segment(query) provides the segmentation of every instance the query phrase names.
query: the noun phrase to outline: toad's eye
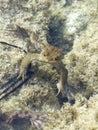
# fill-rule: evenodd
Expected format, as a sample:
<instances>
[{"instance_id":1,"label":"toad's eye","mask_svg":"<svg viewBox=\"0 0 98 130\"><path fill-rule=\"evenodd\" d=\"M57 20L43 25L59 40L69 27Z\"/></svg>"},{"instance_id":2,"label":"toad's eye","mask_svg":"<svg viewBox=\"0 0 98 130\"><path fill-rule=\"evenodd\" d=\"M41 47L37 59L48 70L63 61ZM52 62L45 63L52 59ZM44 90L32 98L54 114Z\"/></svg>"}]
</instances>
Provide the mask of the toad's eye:
<instances>
[{"instance_id":1,"label":"toad's eye","mask_svg":"<svg viewBox=\"0 0 98 130\"><path fill-rule=\"evenodd\" d=\"M42 55L47 56L50 54L46 53Z\"/></svg>"},{"instance_id":2,"label":"toad's eye","mask_svg":"<svg viewBox=\"0 0 98 130\"><path fill-rule=\"evenodd\" d=\"M49 60L53 61L57 61L58 60L57 56L56 58L52 58Z\"/></svg>"},{"instance_id":3,"label":"toad's eye","mask_svg":"<svg viewBox=\"0 0 98 130\"><path fill-rule=\"evenodd\" d=\"M57 61L58 59L58 57L55 57L54 60Z\"/></svg>"}]
</instances>

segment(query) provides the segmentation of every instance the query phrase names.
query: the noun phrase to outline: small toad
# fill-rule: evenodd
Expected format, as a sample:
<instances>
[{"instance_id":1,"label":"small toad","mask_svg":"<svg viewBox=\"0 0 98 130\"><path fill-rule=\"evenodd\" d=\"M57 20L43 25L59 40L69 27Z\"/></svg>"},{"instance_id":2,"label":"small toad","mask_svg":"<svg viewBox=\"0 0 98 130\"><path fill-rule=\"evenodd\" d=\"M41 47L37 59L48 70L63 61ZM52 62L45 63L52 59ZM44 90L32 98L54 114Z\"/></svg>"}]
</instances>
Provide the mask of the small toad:
<instances>
[{"instance_id":1,"label":"small toad","mask_svg":"<svg viewBox=\"0 0 98 130\"><path fill-rule=\"evenodd\" d=\"M23 81L24 80L25 72L28 67L29 64L34 60L43 62L48 63L55 67L57 71L60 76L59 82L57 84L58 93L57 96L61 91L62 96L65 97L65 95L68 99L70 101L74 99L73 96L73 95L70 91L68 85L67 79L68 75L68 72L64 65L62 61L62 53L61 49L60 49L57 47L53 46L49 44L46 44L43 50L42 50L40 54L36 53L32 54L27 54L24 58L21 63L20 72L18 77L22 77Z\"/></svg>"}]
</instances>

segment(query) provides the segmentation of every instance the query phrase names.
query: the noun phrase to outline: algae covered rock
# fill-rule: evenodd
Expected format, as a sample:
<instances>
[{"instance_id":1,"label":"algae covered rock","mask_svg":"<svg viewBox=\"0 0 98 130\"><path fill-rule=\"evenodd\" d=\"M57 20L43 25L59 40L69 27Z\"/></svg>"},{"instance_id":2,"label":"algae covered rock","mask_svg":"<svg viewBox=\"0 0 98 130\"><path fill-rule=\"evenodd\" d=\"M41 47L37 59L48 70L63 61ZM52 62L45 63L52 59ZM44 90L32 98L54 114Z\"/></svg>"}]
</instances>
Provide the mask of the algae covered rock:
<instances>
[{"instance_id":1,"label":"algae covered rock","mask_svg":"<svg viewBox=\"0 0 98 130\"><path fill-rule=\"evenodd\" d=\"M87 30L85 32L84 31L80 37L77 36L74 42L73 49L66 57L65 60L67 60L69 71L70 69L69 74L70 75L69 77L71 85L73 85L73 83L76 88L80 87L82 93L83 91L84 95L91 96L92 93L97 93L98 81L98 76L97 74L98 70L97 63L98 59L97 54L98 43L97 45L98 39L97 40L98 31L96 27L97 25L96 18L94 21L89 24L88 25ZM72 74L73 72L72 79L70 74ZM93 29L92 31L92 27L93 25ZM85 90L85 94L84 92ZM73 80L74 79L76 80Z\"/></svg>"},{"instance_id":2,"label":"algae covered rock","mask_svg":"<svg viewBox=\"0 0 98 130\"><path fill-rule=\"evenodd\" d=\"M62 61L65 65L68 70L68 82L70 87L72 91L75 96L76 102L72 107L69 103L63 103L63 105L60 109L60 105L56 93L56 83L58 78L59 78L55 71L52 71L50 66L45 64L43 65L39 64L39 78L37 74L26 84L24 84L22 88L16 91L16 92L0 102L0 107L3 113L10 111L19 111L23 110L28 111L36 111L43 112L47 113L49 121L46 122L43 128L45 130L66 130L98 130L98 102L97 104L98 96L98 34L98 0L90 0L88 1L82 0L22 0L24 1L19 0L0 0L0 41L8 43L12 45L19 46L21 49L14 48L10 46L6 46L0 43L0 85L4 84L11 77L18 73L21 59L25 56L24 50L29 53L40 53L44 45L48 43L58 47L63 51L64 57ZM0 129L12 129L12 126L1 121L1 114L0 116ZM30 122L28 122L28 128L24 128L30 130ZM17 126L13 125L15 129L18 129Z\"/></svg>"}]
</instances>

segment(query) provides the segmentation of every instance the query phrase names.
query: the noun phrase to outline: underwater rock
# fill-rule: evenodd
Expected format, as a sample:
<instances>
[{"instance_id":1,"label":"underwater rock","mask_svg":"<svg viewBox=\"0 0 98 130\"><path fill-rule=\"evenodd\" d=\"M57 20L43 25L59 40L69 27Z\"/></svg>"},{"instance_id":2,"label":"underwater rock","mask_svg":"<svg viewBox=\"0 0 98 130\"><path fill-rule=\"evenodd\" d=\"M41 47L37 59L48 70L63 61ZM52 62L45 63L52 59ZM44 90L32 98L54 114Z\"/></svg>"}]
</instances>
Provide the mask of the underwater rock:
<instances>
[{"instance_id":1,"label":"underwater rock","mask_svg":"<svg viewBox=\"0 0 98 130\"><path fill-rule=\"evenodd\" d=\"M98 130L98 102L97 104L98 96L98 48L98 0L91 0L87 1L83 0L43 0L27 0L23 1L19 0L0 0L0 40L20 47L27 52L40 52L43 48L43 47L47 42L62 49L64 56L63 62L68 70L68 82L70 87L72 91L76 97L76 103L72 106L66 102L60 109L60 105L56 96L55 82L57 78L55 74L47 69L46 65L40 67L40 72L41 76L36 81L33 79L28 84L26 84L12 96L10 96L4 100L0 102L0 107L4 113L10 110L20 110L24 108L28 111L28 107L31 111L33 109L42 111L44 110L48 115L52 123L48 123L44 126L43 130L66 130L75 130L79 129L86 130ZM8 46L0 45L0 86L4 83L11 77L15 74L19 72L20 61L25 55L23 51L16 48L12 48ZM4 124L2 121L0 124L0 129L13 129L9 124ZM13 27L18 26L24 30L16 32L20 35L16 35L14 32L18 30ZM32 36L34 32L36 35L34 40L34 35ZM66 2L70 2L67 6ZM14 125L16 129L17 125ZM20 33L24 32L24 34ZM28 120L28 124L30 123Z\"/></svg>"}]
</instances>

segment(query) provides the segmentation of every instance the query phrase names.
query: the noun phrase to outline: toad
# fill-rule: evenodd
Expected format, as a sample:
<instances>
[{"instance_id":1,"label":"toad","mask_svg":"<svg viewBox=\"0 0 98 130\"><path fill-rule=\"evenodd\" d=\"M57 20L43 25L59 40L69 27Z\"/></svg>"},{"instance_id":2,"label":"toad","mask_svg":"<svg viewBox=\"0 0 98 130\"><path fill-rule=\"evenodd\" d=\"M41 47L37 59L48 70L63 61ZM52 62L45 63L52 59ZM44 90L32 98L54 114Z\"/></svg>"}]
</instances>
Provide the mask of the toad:
<instances>
[{"instance_id":1,"label":"toad","mask_svg":"<svg viewBox=\"0 0 98 130\"><path fill-rule=\"evenodd\" d=\"M73 95L70 91L68 85L67 79L68 75L68 72L64 65L62 61L62 53L61 49L60 49L57 47L53 46L49 44L46 44L44 48L41 52L40 54L36 53L32 54L27 54L24 58L21 63L20 72L18 78L21 77L22 77L23 81L24 80L25 72L29 65L33 60L38 61L39 61L51 64L52 66L56 68L57 71L60 76L59 82L55 85L57 85L58 92L57 96L61 91L62 96L65 97L65 96L67 97L69 101L73 100Z\"/></svg>"}]
</instances>

